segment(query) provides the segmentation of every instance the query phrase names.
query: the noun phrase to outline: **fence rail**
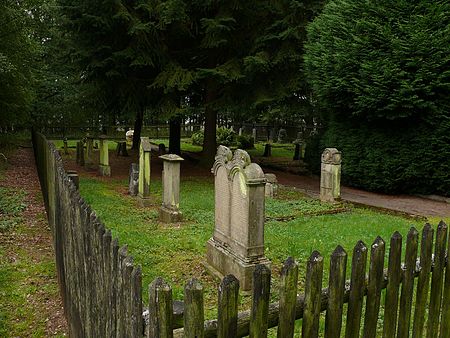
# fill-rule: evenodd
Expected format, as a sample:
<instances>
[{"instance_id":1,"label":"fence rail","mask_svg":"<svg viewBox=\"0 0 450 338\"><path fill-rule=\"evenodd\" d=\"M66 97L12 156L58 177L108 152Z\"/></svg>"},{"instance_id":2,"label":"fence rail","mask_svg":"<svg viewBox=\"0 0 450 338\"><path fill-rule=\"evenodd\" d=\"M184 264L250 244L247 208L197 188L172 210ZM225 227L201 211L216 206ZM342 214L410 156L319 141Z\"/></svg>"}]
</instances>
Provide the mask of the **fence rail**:
<instances>
[{"instance_id":1,"label":"fence rail","mask_svg":"<svg viewBox=\"0 0 450 338\"><path fill-rule=\"evenodd\" d=\"M53 235L60 289L71 337L225 337L267 337L268 329L277 327L277 337L293 337L296 320L302 319L301 331L303 337L317 337L320 329L321 313L325 313L324 337L374 337L378 336L389 337L450 337L450 264L447 254L450 238L446 224L441 221L435 231L428 223L423 227L419 244L419 232L412 227L406 238L405 258L402 264L403 237L396 231L390 239L388 259L385 265L386 242L378 236L369 248L361 241L354 246L351 264L347 264L348 255L340 245L331 255L327 288L322 289L324 259L318 252L314 251L307 262L304 294L298 295L298 262L288 257L282 268L280 285L278 302L270 303L271 273L263 264L255 269L251 310L238 312L239 281L232 275L225 276L219 287L217 319L204 321L203 287L196 279L189 280L185 288L183 310L174 313L174 304L181 305L172 299L171 286L159 277L148 287L148 315L143 316L141 269L135 266L126 246L121 247L87 203L83 200L64 170L61 158L55 147L40 134L33 133L34 151L49 222ZM382 328L379 327L381 306L384 310ZM350 266L350 279L346 281L347 265ZM386 289L383 305L381 294Z\"/></svg>"}]
</instances>

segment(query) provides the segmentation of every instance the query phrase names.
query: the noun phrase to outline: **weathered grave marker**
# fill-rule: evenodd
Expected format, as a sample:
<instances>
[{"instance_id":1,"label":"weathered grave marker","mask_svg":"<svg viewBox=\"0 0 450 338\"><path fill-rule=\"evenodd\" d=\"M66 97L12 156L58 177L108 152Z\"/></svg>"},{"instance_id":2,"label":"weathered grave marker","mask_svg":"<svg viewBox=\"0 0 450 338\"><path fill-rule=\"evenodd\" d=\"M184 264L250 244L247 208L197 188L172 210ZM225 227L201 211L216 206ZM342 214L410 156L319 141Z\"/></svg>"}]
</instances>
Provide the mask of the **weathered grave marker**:
<instances>
[{"instance_id":1,"label":"weathered grave marker","mask_svg":"<svg viewBox=\"0 0 450 338\"><path fill-rule=\"evenodd\" d=\"M258 264L270 265L270 261L264 256L264 230L265 208L264 195L266 179L262 170L259 165L252 163L247 152L239 149L235 151L234 156L229 148L220 145L216 155L216 160L212 169L215 176L215 227L213 236L207 243L207 261L206 265L213 274L220 276L231 274L235 275L239 280L243 291L249 291L252 286L252 275L255 268Z\"/></svg>"},{"instance_id":2,"label":"weathered grave marker","mask_svg":"<svg viewBox=\"0 0 450 338\"><path fill-rule=\"evenodd\" d=\"M138 194L139 171L139 164L135 163L132 163L130 167L129 178L129 194L132 196L137 196Z\"/></svg>"},{"instance_id":3,"label":"weathered grave marker","mask_svg":"<svg viewBox=\"0 0 450 338\"><path fill-rule=\"evenodd\" d=\"M273 197L277 196L278 190L278 182L275 174L271 173L266 173L268 174L265 174L266 181L265 188L265 196L273 198Z\"/></svg>"},{"instance_id":4,"label":"weathered grave marker","mask_svg":"<svg viewBox=\"0 0 450 338\"><path fill-rule=\"evenodd\" d=\"M67 155L69 154L68 149L68 141L66 137L65 137L63 141L64 154Z\"/></svg>"},{"instance_id":5,"label":"weathered grave marker","mask_svg":"<svg viewBox=\"0 0 450 338\"><path fill-rule=\"evenodd\" d=\"M257 130L258 129L254 128L252 130L252 136L254 143L255 145L257 141Z\"/></svg>"},{"instance_id":6,"label":"weathered grave marker","mask_svg":"<svg viewBox=\"0 0 450 338\"><path fill-rule=\"evenodd\" d=\"M162 205L159 210L159 220L166 223L172 223L181 221L182 217L182 213L179 209L180 193L180 162L184 160L180 156L173 154L159 156L163 161L163 171L162 175L163 187L163 200Z\"/></svg>"},{"instance_id":7,"label":"weathered grave marker","mask_svg":"<svg viewBox=\"0 0 450 338\"><path fill-rule=\"evenodd\" d=\"M101 135L100 137L99 135L100 143L100 147L99 145L100 151L99 172L100 176L110 176L111 174L111 168L109 164L109 157L108 140L106 135Z\"/></svg>"},{"instance_id":8,"label":"weathered grave marker","mask_svg":"<svg viewBox=\"0 0 450 338\"><path fill-rule=\"evenodd\" d=\"M166 147L164 143L160 143L158 146L158 151L159 155L165 155L166 153Z\"/></svg>"},{"instance_id":9,"label":"weathered grave marker","mask_svg":"<svg viewBox=\"0 0 450 338\"><path fill-rule=\"evenodd\" d=\"M150 199L150 188L151 156L151 145L148 137L141 137L139 159L139 173L138 196L138 201L141 206L149 206L151 202Z\"/></svg>"},{"instance_id":10,"label":"weathered grave marker","mask_svg":"<svg viewBox=\"0 0 450 338\"><path fill-rule=\"evenodd\" d=\"M117 141L117 145L116 152L117 156L122 156L127 157L128 155L127 149L127 145L126 141L119 141L118 143Z\"/></svg>"},{"instance_id":11,"label":"weathered grave marker","mask_svg":"<svg viewBox=\"0 0 450 338\"><path fill-rule=\"evenodd\" d=\"M66 170L66 173L68 177L73 183L75 186L78 191L79 189L79 177L77 171L73 170Z\"/></svg>"},{"instance_id":12,"label":"weathered grave marker","mask_svg":"<svg viewBox=\"0 0 450 338\"><path fill-rule=\"evenodd\" d=\"M341 165L341 153L335 148L326 148L322 155L321 173L320 190L320 197L321 201L334 202L340 200L340 187Z\"/></svg>"},{"instance_id":13,"label":"weathered grave marker","mask_svg":"<svg viewBox=\"0 0 450 338\"><path fill-rule=\"evenodd\" d=\"M263 157L270 157L272 156L271 152L272 148L272 145L270 143L266 143L265 145L264 154L263 152Z\"/></svg>"},{"instance_id":14,"label":"weathered grave marker","mask_svg":"<svg viewBox=\"0 0 450 338\"><path fill-rule=\"evenodd\" d=\"M300 160L302 151L301 150L302 146L301 142L296 140L295 142L294 140L295 148L294 153L293 160Z\"/></svg>"},{"instance_id":15,"label":"weathered grave marker","mask_svg":"<svg viewBox=\"0 0 450 338\"><path fill-rule=\"evenodd\" d=\"M80 166L84 166L85 165L84 154L84 143L83 141L79 141L77 142L76 155L76 163L80 165Z\"/></svg>"},{"instance_id":16,"label":"weathered grave marker","mask_svg":"<svg viewBox=\"0 0 450 338\"><path fill-rule=\"evenodd\" d=\"M280 143L285 143L287 138L287 133L286 129L280 129L278 133L278 138L277 142Z\"/></svg>"},{"instance_id":17,"label":"weathered grave marker","mask_svg":"<svg viewBox=\"0 0 450 338\"><path fill-rule=\"evenodd\" d=\"M85 162L86 166L91 166L93 163L93 148L94 140L92 136L88 135L87 134L86 141Z\"/></svg>"}]
</instances>

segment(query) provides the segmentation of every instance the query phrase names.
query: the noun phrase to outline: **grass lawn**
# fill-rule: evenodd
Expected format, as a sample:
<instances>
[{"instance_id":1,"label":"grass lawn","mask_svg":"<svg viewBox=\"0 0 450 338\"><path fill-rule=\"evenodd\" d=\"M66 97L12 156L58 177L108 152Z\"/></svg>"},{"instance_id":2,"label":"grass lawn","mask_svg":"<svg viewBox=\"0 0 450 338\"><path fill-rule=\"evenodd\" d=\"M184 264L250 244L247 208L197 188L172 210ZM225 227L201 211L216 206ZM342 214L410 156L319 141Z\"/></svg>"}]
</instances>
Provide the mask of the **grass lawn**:
<instances>
[{"instance_id":1,"label":"grass lawn","mask_svg":"<svg viewBox=\"0 0 450 338\"><path fill-rule=\"evenodd\" d=\"M135 200L126 194L127 184L125 180L100 180L90 177L80 177L80 190L82 195L122 244L128 244L129 251L134 257L136 263L142 266L143 273L144 303L147 296L147 286L156 276L161 276L173 286L174 299L183 299L183 285L192 277L199 278L205 289L205 313L208 318L214 318L218 283L205 272L202 263L205 257L205 243L212 236L214 224L214 195L212 178L183 178L181 185L181 209L186 220L178 226L160 225L157 220L158 214L157 209L161 202L161 181L152 180L151 192L154 199L153 207L139 209ZM352 250L357 241L361 239L369 246L378 235L384 238L388 246L390 237L397 229L404 237L412 225L419 229L423 227L423 222L363 209L350 207L350 211L331 215L310 215L330 210L335 207L305 197L298 192L282 190L276 199L268 199L266 203L265 250L266 255L273 263L272 268L273 276L272 289L275 299L278 287L278 277L283 261L289 256L293 256L300 264L299 286L302 291L305 275L306 261L313 250L318 250L324 257L324 267L328 272L329 264L329 256L338 244L342 245L349 255L348 267L350 266ZM241 297L241 309L249 307L250 297ZM329 282L324 275L324 287ZM349 267L346 273L349 279ZM285 218L290 220L280 221Z\"/></svg>"}]
</instances>

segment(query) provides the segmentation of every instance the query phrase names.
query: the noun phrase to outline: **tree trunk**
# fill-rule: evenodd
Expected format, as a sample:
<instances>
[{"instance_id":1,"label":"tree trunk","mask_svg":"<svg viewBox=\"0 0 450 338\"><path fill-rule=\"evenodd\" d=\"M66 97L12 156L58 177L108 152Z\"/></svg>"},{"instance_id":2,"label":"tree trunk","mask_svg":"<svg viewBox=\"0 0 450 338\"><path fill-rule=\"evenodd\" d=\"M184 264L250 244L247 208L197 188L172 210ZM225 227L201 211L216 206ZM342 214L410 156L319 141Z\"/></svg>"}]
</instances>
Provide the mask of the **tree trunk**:
<instances>
[{"instance_id":1,"label":"tree trunk","mask_svg":"<svg viewBox=\"0 0 450 338\"><path fill-rule=\"evenodd\" d=\"M217 148L216 136L217 116L217 110L212 107L210 103L216 99L217 93L211 81L208 84L207 88L205 104L205 124L204 133L203 152L204 156L211 164L214 160Z\"/></svg>"},{"instance_id":2,"label":"tree trunk","mask_svg":"<svg viewBox=\"0 0 450 338\"><path fill-rule=\"evenodd\" d=\"M139 149L141 133L142 129L143 121L144 108L142 108L137 111L134 127L133 141L132 148L133 149Z\"/></svg>"},{"instance_id":3,"label":"tree trunk","mask_svg":"<svg viewBox=\"0 0 450 338\"><path fill-rule=\"evenodd\" d=\"M178 117L174 117L170 119L169 124L169 151L172 155L173 154L181 155L181 119Z\"/></svg>"}]
</instances>

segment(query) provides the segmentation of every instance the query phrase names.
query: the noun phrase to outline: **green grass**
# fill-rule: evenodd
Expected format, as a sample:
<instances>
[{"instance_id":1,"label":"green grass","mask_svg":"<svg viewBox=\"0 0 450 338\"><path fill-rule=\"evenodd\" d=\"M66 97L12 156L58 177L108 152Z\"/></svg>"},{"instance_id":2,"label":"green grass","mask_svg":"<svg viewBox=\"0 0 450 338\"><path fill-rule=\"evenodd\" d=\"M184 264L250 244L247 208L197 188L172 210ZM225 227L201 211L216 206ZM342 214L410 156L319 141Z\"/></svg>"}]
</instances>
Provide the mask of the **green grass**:
<instances>
[{"instance_id":1,"label":"green grass","mask_svg":"<svg viewBox=\"0 0 450 338\"><path fill-rule=\"evenodd\" d=\"M128 182L117 180L104 181L93 178L80 177L80 190L82 195L122 244L128 244L129 251L134 257L136 263L142 265L144 296L145 301L147 285L158 276L162 276L172 285L175 299L181 299L183 295L183 286L193 275L204 284L206 313L210 318L216 315L215 308L217 282L204 271L201 263L205 258L205 243L212 236L214 223L214 196L212 179L185 178L181 183L181 208L186 220L179 226L160 225L157 221L157 209L161 202L161 181L152 180L151 194L154 199L153 206L145 209L137 207L137 202L132 198L122 193ZM276 295L278 284L278 274L281 269L282 263L288 256L292 256L300 263L300 288L303 288L307 260L313 250L318 250L324 257L324 268L328 271L329 257L337 245L342 245L349 254L349 265L351 261L352 250L357 241L361 239L369 246L378 235L388 242L391 235L397 230L405 236L411 225L421 228L423 223L396 216L363 209L352 208L350 211L331 215L312 216L308 214L328 211L334 207L304 197L298 192L282 192L279 198L267 200L266 207L268 220L265 226L265 254L273 263L273 277L272 290ZM249 297L241 297L241 309L249 306ZM295 218L285 222L275 219L283 215L288 216L295 215ZM328 282L325 272L324 285Z\"/></svg>"},{"instance_id":2,"label":"green grass","mask_svg":"<svg viewBox=\"0 0 450 338\"><path fill-rule=\"evenodd\" d=\"M41 308L48 299L58 297L58 288L56 284L54 258L49 255L35 254L36 247L32 248L28 245L39 235L36 230L25 225L22 211L26 208L25 199L26 194L23 190L0 187L0 239L2 239L0 247L0 337L41 337L46 336L46 317L48 313ZM42 221L45 215L40 215Z\"/></svg>"},{"instance_id":3,"label":"green grass","mask_svg":"<svg viewBox=\"0 0 450 338\"><path fill-rule=\"evenodd\" d=\"M292 160L294 154L295 146L294 144L284 144L272 143L272 157L279 158L284 158L290 160ZM249 156L256 157L254 156L260 157L263 155L266 143L265 142L263 143L259 143L255 144L255 148L253 149L248 149L247 152L251 155Z\"/></svg>"}]
</instances>

